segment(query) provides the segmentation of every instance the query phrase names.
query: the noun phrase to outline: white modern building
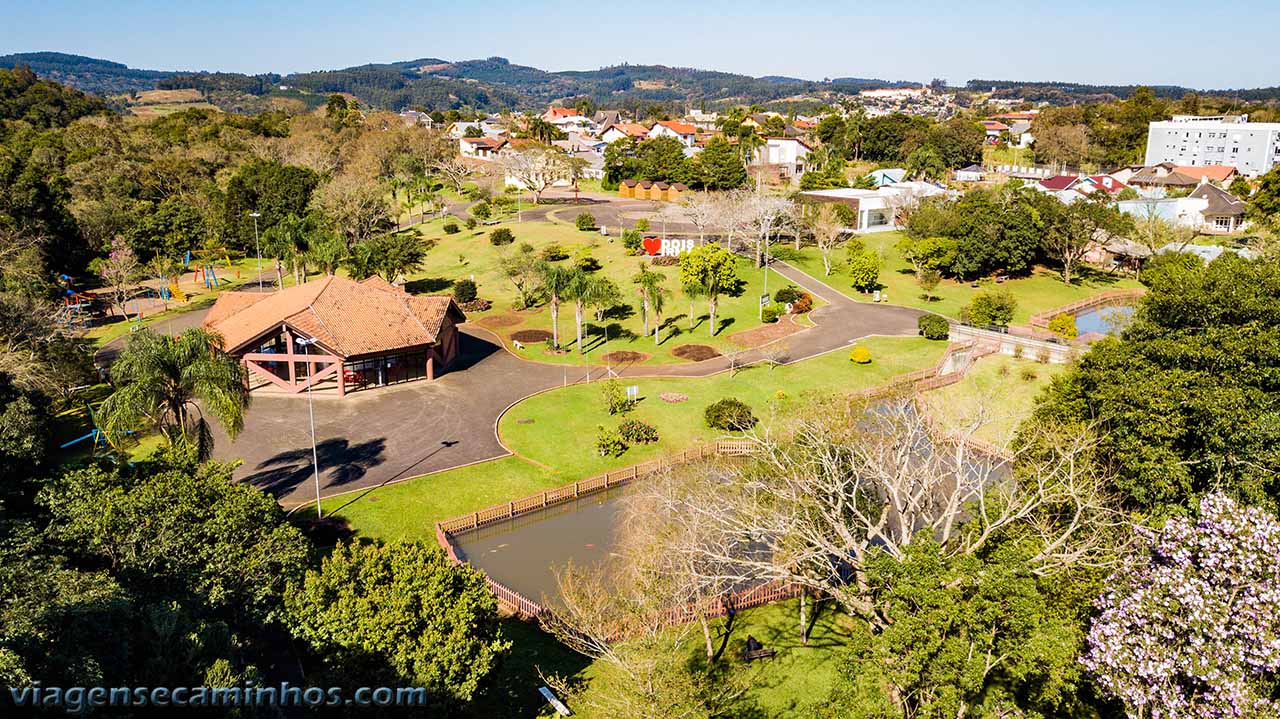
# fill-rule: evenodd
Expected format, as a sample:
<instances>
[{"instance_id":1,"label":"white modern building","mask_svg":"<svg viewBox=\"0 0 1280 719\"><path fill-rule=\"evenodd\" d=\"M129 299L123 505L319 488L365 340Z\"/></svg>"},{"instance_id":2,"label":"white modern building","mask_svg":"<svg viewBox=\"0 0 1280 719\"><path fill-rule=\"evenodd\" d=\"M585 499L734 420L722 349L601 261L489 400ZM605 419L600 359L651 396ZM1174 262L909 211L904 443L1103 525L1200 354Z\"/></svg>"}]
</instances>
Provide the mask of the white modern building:
<instances>
[{"instance_id":1,"label":"white modern building","mask_svg":"<svg viewBox=\"0 0 1280 719\"><path fill-rule=\"evenodd\" d=\"M899 227L898 218L903 211L911 209L924 198L946 194L946 190L928 183L913 181L905 181L873 190L846 188L800 192L800 197L815 202L837 203L849 206L857 215L857 224L846 229L856 232L873 232L893 230Z\"/></svg>"},{"instance_id":2,"label":"white modern building","mask_svg":"<svg viewBox=\"0 0 1280 719\"><path fill-rule=\"evenodd\" d=\"M1265 173L1280 162L1280 123L1249 123L1247 115L1225 116L1194 116L1178 115L1169 120L1150 123L1144 164L1149 166L1167 162L1180 166L1225 165L1235 167L1240 174L1255 177Z\"/></svg>"}]
</instances>

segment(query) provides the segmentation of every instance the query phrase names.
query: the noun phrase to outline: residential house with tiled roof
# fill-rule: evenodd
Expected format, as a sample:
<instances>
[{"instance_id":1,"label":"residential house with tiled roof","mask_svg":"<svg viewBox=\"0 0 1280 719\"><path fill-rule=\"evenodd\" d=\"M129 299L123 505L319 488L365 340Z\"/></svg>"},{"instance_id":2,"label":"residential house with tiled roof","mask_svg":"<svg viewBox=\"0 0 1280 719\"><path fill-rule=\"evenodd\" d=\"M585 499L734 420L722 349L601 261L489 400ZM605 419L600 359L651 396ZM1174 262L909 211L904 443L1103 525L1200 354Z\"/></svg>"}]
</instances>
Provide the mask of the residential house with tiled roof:
<instances>
[{"instance_id":1,"label":"residential house with tiled roof","mask_svg":"<svg viewBox=\"0 0 1280 719\"><path fill-rule=\"evenodd\" d=\"M677 121L668 120L655 123L649 130L646 136L650 139L655 139L659 137L672 137L678 140L686 147L692 147L696 142L697 128L693 125Z\"/></svg>"},{"instance_id":2,"label":"residential house with tiled roof","mask_svg":"<svg viewBox=\"0 0 1280 719\"><path fill-rule=\"evenodd\" d=\"M478 138L464 137L459 140L459 153L464 157L486 160L496 159L499 153L509 144L505 138L485 137Z\"/></svg>"},{"instance_id":3,"label":"residential house with tiled roof","mask_svg":"<svg viewBox=\"0 0 1280 719\"><path fill-rule=\"evenodd\" d=\"M649 128L642 124L636 123L615 123L604 127L600 133L600 138L607 143L611 143L625 138L642 139L647 138L649 132Z\"/></svg>"},{"instance_id":4,"label":"residential house with tiled roof","mask_svg":"<svg viewBox=\"0 0 1280 719\"><path fill-rule=\"evenodd\" d=\"M466 317L449 296L415 296L377 276L359 282L339 276L327 276L273 293L251 292L222 292L204 320L204 327L221 335L225 351L246 365L254 388L274 386L292 394L306 390L335 391L340 396L354 390L420 379L433 379L457 358L460 344L457 327Z\"/></svg>"}]
</instances>

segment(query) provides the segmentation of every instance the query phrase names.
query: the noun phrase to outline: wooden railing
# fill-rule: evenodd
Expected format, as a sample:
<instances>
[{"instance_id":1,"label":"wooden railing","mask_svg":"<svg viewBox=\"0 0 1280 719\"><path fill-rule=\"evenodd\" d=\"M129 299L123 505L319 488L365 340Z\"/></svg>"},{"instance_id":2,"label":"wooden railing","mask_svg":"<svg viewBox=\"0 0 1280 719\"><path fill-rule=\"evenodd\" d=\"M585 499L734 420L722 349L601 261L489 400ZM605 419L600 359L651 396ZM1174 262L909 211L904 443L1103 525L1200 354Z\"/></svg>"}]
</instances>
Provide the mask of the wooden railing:
<instances>
[{"instance_id":1,"label":"wooden railing","mask_svg":"<svg viewBox=\"0 0 1280 719\"><path fill-rule=\"evenodd\" d=\"M1051 319L1060 314L1077 315L1083 310L1129 303L1143 296L1146 291L1142 287L1122 290L1112 290L1040 313L1031 317L1029 324L1034 328L1047 329Z\"/></svg>"},{"instance_id":2,"label":"wooden railing","mask_svg":"<svg viewBox=\"0 0 1280 719\"><path fill-rule=\"evenodd\" d=\"M742 456L752 454L757 444L749 439L725 439L692 447L682 452L619 469L437 523L435 527L436 540L454 564L465 563L458 552L453 536L472 531L625 484L666 468L711 456ZM721 617L731 609L742 610L794 598L804 590L798 585L774 581L711 600L701 606L694 604L673 608L665 613L662 621L673 624L691 621L700 614L709 617ZM968 364L962 369L942 372L958 353L970 353L970 361L994 352L997 348L972 342L951 345L933 366L896 376L880 387L860 393L868 397L895 391L908 384L913 391L928 390L958 382L966 375ZM486 583L502 607L523 620L539 620L551 611L547 608L485 574Z\"/></svg>"}]
</instances>

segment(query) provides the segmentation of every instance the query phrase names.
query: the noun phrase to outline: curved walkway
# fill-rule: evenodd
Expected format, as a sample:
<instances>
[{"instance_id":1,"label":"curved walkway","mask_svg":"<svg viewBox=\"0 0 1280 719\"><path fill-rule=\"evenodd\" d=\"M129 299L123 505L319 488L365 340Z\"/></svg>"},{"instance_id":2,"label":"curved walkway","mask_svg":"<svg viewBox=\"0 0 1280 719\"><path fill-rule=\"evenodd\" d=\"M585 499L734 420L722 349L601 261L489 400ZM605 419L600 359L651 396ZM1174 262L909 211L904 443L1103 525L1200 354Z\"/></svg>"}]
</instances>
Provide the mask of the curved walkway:
<instances>
[{"instance_id":1,"label":"curved walkway","mask_svg":"<svg viewBox=\"0 0 1280 719\"><path fill-rule=\"evenodd\" d=\"M497 438L496 423L504 411L523 398L548 389L606 376L607 370L599 366L587 368L525 360L504 350L486 330L463 326L462 359L439 380L355 393L342 399L318 396L315 401L316 439L321 469L321 494L326 497L511 455ZM242 461L235 476L277 496L288 507L314 500L310 429L306 396L256 395L242 432L234 441L215 429L215 458ZM830 303L811 313L816 326L787 337L787 364L840 348L868 335L916 335L917 310L855 302L838 291L781 262L773 266L782 275ZM646 366L615 368L613 374L626 377L705 377L762 359L764 352L757 348L701 362L660 367Z\"/></svg>"}]
</instances>

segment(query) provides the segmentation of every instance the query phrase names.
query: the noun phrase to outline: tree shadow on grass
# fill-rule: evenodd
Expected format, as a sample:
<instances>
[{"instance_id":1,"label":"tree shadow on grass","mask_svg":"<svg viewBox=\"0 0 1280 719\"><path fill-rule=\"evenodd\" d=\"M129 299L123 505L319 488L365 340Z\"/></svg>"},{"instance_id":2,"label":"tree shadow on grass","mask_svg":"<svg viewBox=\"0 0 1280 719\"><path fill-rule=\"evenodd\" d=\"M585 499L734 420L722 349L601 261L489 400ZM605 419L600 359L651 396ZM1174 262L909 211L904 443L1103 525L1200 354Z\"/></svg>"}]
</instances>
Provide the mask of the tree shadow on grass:
<instances>
[{"instance_id":1,"label":"tree shadow on grass","mask_svg":"<svg viewBox=\"0 0 1280 719\"><path fill-rule=\"evenodd\" d=\"M464 716L474 717L521 716L537 716L547 705L537 688L546 684L542 677L556 675L570 680L589 666L591 660L565 647L548 634L539 630L536 626L513 618L501 619L503 636L512 642L512 648L492 675L486 689L470 703Z\"/></svg>"},{"instance_id":2,"label":"tree shadow on grass","mask_svg":"<svg viewBox=\"0 0 1280 719\"><path fill-rule=\"evenodd\" d=\"M452 288L456 281L454 280L442 277L428 277L407 282L404 287L409 292L413 294L428 293L438 293Z\"/></svg>"}]
</instances>

